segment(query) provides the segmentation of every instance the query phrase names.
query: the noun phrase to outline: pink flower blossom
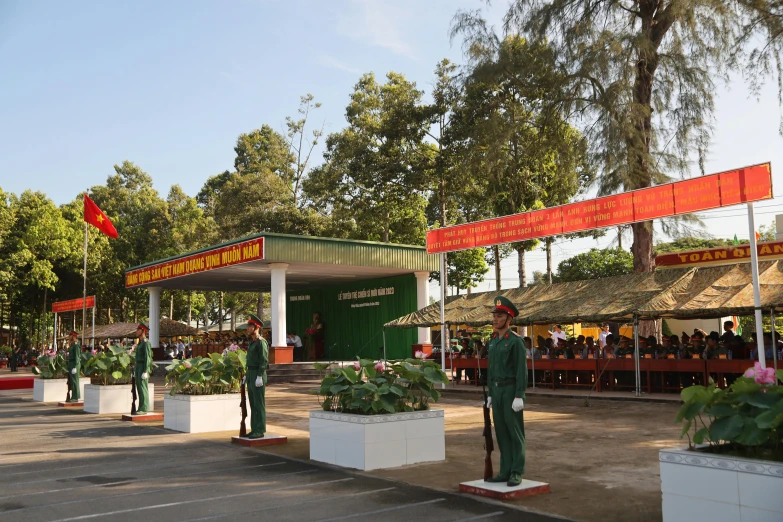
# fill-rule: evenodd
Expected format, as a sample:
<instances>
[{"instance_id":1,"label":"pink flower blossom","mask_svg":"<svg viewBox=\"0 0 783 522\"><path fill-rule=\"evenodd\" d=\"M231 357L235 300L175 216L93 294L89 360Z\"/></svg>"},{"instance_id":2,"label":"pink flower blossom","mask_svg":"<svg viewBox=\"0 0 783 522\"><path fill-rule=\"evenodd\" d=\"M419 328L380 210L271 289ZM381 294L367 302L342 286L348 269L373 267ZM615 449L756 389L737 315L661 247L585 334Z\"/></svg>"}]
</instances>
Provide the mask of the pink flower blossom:
<instances>
[{"instance_id":1,"label":"pink flower blossom","mask_svg":"<svg viewBox=\"0 0 783 522\"><path fill-rule=\"evenodd\" d=\"M753 378L756 384L769 384L773 385L777 383L774 368L763 368L758 361L754 363L754 368L750 368L744 373L744 377Z\"/></svg>"},{"instance_id":2,"label":"pink flower blossom","mask_svg":"<svg viewBox=\"0 0 783 522\"><path fill-rule=\"evenodd\" d=\"M415 352L415 358L418 359L425 359L430 355L420 350Z\"/></svg>"},{"instance_id":3,"label":"pink flower blossom","mask_svg":"<svg viewBox=\"0 0 783 522\"><path fill-rule=\"evenodd\" d=\"M183 362L183 364L187 369L188 369L192 368L192 364L187 361Z\"/></svg>"},{"instance_id":4,"label":"pink flower blossom","mask_svg":"<svg viewBox=\"0 0 783 522\"><path fill-rule=\"evenodd\" d=\"M384 370L384 365L383 361L379 361L379 362L375 364L374 369L378 372L383 372Z\"/></svg>"},{"instance_id":5,"label":"pink flower blossom","mask_svg":"<svg viewBox=\"0 0 783 522\"><path fill-rule=\"evenodd\" d=\"M355 361L353 364L354 370L359 371L361 370L361 365L359 361Z\"/></svg>"},{"instance_id":6,"label":"pink flower blossom","mask_svg":"<svg viewBox=\"0 0 783 522\"><path fill-rule=\"evenodd\" d=\"M98 353L97 349L94 349L94 348L90 351L91 355L96 355Z\"/></svg>"}]
</instances>

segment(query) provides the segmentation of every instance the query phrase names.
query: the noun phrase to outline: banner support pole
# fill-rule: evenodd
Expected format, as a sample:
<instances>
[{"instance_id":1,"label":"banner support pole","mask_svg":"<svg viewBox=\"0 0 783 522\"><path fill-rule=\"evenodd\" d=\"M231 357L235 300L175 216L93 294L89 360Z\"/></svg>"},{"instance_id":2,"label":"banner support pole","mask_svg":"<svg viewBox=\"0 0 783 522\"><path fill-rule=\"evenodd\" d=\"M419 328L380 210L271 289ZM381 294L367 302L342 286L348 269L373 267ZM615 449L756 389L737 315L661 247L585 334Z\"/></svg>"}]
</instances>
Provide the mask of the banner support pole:
<instances>
[{"instance_id":1,"label":"banner support pole","mask_svg":"<svg viewBox=\"0 0 783 522\"><path fill-rule=\"evenodd\" d=\"M755 311L754 312L757 340L757 352L759 362L762 368L766 368L766 360L763 333L763 329L760 294L757 243L755 233L755 220L753 203L748 201L747 208L750 243L751 265L752 281Z\"/></svg>"},{"instance_id":2,"label":"banner support pole","mask_svg":"<svg viewBox=\"0 0 783 522\"><path fill-rule=\"evenodd\" d=\"M85 220L84 227L84 252L83 275L83 296L82 319L82 349L85 345L86 323L86 305L87 283L87 260L88 238L88 224Z\"/></svg>"},{"instance_id":3,"label":"banner support pole","mask_svg":"<svg viewBox=\"0 0 783 522\"><path fill-rule=\"evenodd\" d=\"M446 299L445 282L446 266L445 253L440 253L440 312L441 334L441 364L442 370L445 374L445 351L447 346L449 345L450 333L446 331L445 314L445 297ZM442 383L442 389L446 389L446 385Z\"/></svg>"}]
</instances>

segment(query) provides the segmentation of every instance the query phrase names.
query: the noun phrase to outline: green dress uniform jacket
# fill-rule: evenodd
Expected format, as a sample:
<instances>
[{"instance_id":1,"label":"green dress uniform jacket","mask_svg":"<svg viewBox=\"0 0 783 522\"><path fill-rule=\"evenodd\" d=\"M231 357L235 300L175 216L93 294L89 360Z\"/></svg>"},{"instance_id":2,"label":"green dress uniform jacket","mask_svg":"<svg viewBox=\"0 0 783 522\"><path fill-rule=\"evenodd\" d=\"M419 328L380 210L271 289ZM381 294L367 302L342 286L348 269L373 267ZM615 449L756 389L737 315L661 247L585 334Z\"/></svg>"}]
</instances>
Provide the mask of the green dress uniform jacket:
<instances>
[{"instance_id":1,"label":"green dress uniform jacket","mask_svg":"<svg viewBox=\"0 0 783 522\"><path fill-rule=\"evenodd\" d=\"M137 413L145 413L151 410L150 405L150 400L148 388L148 380L142 379L142 374L146 372L148 376L151 374L152 356L152 350L149 341L138 342L135 352L135 367L134 372L135 380L135 384L139 401Z\"/></svg>"},{"instance_id":2,"label":"green dress uniform jacket","mask_svg":"<svg viewBox=\"0 0 783 522\"><path fill-rule=\"evenodd\" d=\"M260 437L266 433L265 393L267 382L267 376L266 371L268 366L269 354L269 349L266 340L262 338L259 338L250 342L248 346L246 364L247 368L246 383L246 389L250 405L251 415L251 431L248 435ZM263 386L256 387L255 382L258 376L262 376Z\"/></svg>"},{"instance_id":3,"label":"green dress uniform jacket","mask_svg":"<svg viewBox=\"0 0 783 522\"><path fill-rule=\"evenodd\" d=\"M512 474L523 475L525 468L525 456L526 446L522 411L514 412L511 406L514 398L525 398L527 379L526 346L524 340L509 330L501 339L494 334L488 344L488 375L489 395L493 401L491 405L501 460L499 476L508 479Z\"/></svg>"},{"instance_id":4,"label":"green dress uniform jacket","mask_svg":"<svg viewBox=\"0 0 783 522\"><path fill-rule=\"evenodd\" d=\"M68 352L67 366L68 374L68 378L70 382L71 390L71 402L77 402L81 400L80 391L80 379L79 375L80 371L81 355L81 344L77 342L70 345ZM71 373L73 369L77 369L75 374Z\"/></svg>"}]
</instances>

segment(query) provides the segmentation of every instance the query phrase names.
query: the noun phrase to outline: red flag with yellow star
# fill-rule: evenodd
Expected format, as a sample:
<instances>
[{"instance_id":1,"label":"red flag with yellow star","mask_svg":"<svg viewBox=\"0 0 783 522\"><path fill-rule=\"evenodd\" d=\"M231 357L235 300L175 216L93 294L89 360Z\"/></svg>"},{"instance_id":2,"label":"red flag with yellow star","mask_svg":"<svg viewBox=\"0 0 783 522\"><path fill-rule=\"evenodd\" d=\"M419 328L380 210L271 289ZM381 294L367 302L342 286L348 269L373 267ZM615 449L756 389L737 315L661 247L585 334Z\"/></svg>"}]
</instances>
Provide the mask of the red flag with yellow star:
<instances>
[{"instance_id":1,"label":"red flag with yellow star","mask_svg":"<svg viewBox=\"0 0 783 522\"><path fill-rule=\"evenodd\" d=\"M117 238L118 234L112 223L94 202L84 193L84 221L94 226L111 238Z\"/></svg>"}]
</instances>

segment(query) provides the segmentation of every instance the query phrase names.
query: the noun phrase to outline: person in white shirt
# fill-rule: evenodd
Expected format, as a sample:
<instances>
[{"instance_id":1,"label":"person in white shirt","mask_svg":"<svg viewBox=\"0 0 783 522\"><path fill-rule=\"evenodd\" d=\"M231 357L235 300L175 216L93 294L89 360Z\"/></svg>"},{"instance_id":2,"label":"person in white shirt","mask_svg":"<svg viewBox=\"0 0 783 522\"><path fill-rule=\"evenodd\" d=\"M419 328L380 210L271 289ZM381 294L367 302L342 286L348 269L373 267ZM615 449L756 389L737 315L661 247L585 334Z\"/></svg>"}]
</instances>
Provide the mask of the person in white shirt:
<instances>
[{"instance_id":1,"label":"person in white shirt","mask_svg":"<svg viewBox=\"0 0 783 522\"><path fill-rule=\"evenodd\" d=\"M177 344L176 347L177 356L180 360L184 358L185 350L185 346L181 339L179 339Z\"/></svg>"},{"instance_id":2,"label":"person in white shirt","mask_svg":"<svg viewBox=\"0 0 783 522\"><path fill-rule=\"evenodd\" d=\"M562 331L562 327L559 323L555 327L555 331L550 331L548 332L553 340L554 345L557 346L559 342L564 346L567 338L566 333Z\"/></svg>"},{"instance_id":3,"label":"person in white shirt","mask_svg":"<svg viewBox=\"0 0 783 522\"><path fill-rule=\"evenodd\" d=\"M304 361L304 355L303 344L301 338L294 332L290 332L287 337L287 345L290 341L294 348L294 361Z\"/></svg>"},{"instance_id":4,"label":"person in white shirt","mask_svg":"<svg viewBox=\"0 0 783 522\"><path fill-rule=\"evenodd\" d=\"M599 346L602 350L605 347L606 343L606 339L609 334L610 336L609 324L604 324L602 330L602 331L599 336Z\"/></svg>"}]
</instances>

